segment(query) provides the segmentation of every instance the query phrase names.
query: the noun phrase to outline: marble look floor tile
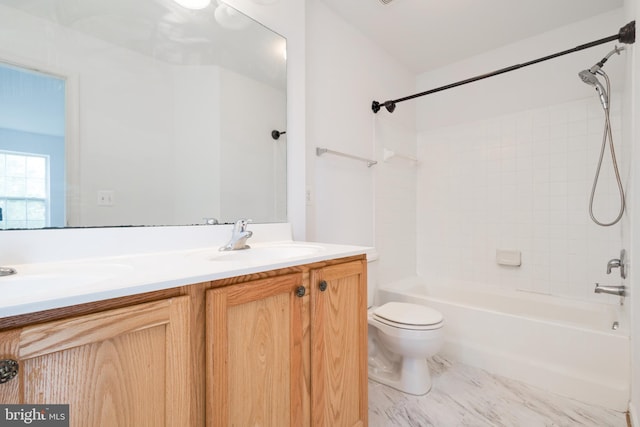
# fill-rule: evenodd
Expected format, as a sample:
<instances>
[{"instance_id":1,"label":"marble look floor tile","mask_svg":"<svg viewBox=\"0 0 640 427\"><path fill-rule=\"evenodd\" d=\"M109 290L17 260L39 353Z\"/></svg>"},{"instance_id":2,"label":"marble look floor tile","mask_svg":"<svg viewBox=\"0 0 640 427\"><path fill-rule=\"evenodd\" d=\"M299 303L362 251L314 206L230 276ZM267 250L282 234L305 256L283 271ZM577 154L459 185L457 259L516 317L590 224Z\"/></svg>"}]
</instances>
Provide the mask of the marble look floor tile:
<instances>
[{"instance_id":1,"label":"marble look floor tile","mask_svg":"<svg viewBox=\"0 0 640 427\"><path fill-rule=\"evenodd\" d=\"M481 427L574 427L627 427L626 414L598 407L546 392L520 382L491 374L485 371L436 356L429 363L432 374L433 386L431 392L423 396L412 396L375 382L369 380L369 427L456 427L460 426Z\"/></svg>"}]
</instances>

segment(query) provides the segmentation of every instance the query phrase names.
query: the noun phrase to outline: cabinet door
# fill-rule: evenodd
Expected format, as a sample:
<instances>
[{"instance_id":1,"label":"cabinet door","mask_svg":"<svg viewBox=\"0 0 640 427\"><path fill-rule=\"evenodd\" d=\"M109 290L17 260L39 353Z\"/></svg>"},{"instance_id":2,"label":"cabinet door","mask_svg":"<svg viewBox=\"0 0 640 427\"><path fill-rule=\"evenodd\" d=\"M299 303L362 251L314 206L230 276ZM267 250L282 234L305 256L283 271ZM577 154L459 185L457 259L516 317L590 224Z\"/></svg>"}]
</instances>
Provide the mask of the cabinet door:
<instances>
[{"instance_id":1,"label":"cabinet door","mask_svg":"<svg viewBox=\"0 0 640 427\"><path fill-rule=\"evenodd\" d=\"M366 296L366 261L355 261L347 263L335 265L311 271L310 285L311 289L311 338L312 396L311 417L313 426L333 427L366 426L368 405L367 396L367 337Z\"/></svg>"},{"instance_id":2,"label":"cabinet door","mask_svg":"<svg viewBox=\"0 0 640 427\"><path fill-rule=\"evenodd\" d=\"M302 373L303 339L303 313L304 301L309 297L301 297L296 294L299 289L306 291L302 285L302 274L291 274L267 279L252 281L207 291L207 381L207 425L212 426L301 426L305 424L303 408L306 390Z\"/></svg>"},{"instance_id":3,"label":"cabinet door","mask_svg":"<svg viewBox=\"0 0 640 427\"><path fill-rule=\"evenodd\" d=\"M193 413L192 378L190 351L190 321L188 297L180 297L21 328L18 336L14 335L13 351L19 362L20 391L18 400L13 393L12 403L47 404L70 404L70 425L75 426L191 426ZM4 386L16 387L10 382L0 385L0 397Z\"/></svg>"}]
</instances>

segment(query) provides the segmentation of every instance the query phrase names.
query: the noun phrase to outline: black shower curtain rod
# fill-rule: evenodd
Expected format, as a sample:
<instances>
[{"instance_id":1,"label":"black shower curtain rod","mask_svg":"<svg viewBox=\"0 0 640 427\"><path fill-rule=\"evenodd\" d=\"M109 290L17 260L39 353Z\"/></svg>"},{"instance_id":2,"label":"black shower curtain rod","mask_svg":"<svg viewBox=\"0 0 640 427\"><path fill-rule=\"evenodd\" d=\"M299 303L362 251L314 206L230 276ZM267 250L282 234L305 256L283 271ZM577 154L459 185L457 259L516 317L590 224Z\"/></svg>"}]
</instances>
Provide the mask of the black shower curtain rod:
<instances>
[{"instance_id":1,"label":"black shower curtain rod","mask_svg":"<svg viewBox=\"0 0 640 427\"><path fill-rule=\"evenodd\" d=\"M551 59L571 53L579 51L612 41L619 41L626 44L633 44L635 41L635 19L621 28L618 34L578 46L577 47L520 64L518 64L457 82L426 91L394 100L389 100L382 103L373 100L371 107L375 114L384 106L391 114L395 109L397 103L449 89L466 84L515 70Z\"/></svg>"}]
</instances>

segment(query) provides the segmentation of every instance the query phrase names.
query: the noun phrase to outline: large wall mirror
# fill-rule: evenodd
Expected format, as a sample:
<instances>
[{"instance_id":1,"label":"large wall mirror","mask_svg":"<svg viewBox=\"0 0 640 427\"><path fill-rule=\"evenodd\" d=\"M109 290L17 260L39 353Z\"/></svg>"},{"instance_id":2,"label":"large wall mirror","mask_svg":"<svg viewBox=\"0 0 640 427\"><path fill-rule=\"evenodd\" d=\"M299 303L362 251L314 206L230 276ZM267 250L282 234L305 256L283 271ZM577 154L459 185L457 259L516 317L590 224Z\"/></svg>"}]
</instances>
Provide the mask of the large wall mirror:
<instances>
[{"instance_id":1,"label":"large wall mirror","mask_svg":"<svg viewBox=\"0 0 640 427\"><path fill-rule=\"evenodd\" d=\"M0 0L0 201L2 229L65 227L188 225L205 223L210 217L226 223L242 217L258 222L286 222L286 135L274 139L272 131L286 131L286 39L217 0L198 10L183 6L175 0Z\"/></svg>"}]
</instances>

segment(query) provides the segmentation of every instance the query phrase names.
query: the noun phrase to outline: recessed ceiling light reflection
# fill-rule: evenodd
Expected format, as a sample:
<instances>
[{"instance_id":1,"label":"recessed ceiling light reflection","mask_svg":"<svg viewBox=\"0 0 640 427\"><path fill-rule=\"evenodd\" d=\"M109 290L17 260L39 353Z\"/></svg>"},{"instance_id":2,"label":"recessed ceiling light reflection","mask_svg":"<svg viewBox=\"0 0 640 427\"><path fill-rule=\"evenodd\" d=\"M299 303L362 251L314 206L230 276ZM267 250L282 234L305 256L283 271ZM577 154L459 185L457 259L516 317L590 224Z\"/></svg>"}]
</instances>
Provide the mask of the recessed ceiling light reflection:
<instances>
[{"instance_id":1,"label":"recessed ceiling light reflection","mask_svg":"<svg viewBox=\"0 0 640 427\"><path fill-rule=\"evenodd\" d=\"M194 10L198 10L203 9L210 5L211 1L212 0L174 0L176 3L186 8Z\"/></svg>"}]
</instances>

